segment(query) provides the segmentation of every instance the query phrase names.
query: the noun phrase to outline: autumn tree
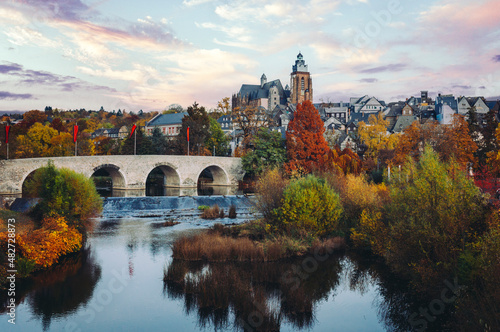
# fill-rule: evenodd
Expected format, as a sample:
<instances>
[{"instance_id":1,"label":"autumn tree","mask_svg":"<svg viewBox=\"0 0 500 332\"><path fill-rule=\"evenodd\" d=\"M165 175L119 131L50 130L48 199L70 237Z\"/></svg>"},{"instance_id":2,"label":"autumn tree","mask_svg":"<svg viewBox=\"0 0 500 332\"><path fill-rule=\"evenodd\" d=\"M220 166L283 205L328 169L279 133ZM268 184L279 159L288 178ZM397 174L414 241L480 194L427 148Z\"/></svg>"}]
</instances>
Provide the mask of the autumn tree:
<instances>
[{"instance_id":1,"label":"autumn tree","mask_svg":"<svg viewBox=\"0 0 500 332\"><path fill-rule=\"evenodd\" d=\"M400 172L396 169L390 188L391 203L387 208L387 214L382 225L388 233L388 243L383 243L378 246L383 251L378 253L383 255L391 266L404 273L409 273L418 276L422 281L439 280L457 272L459 263L470 247L484 231L488 212L487 203L480 191L461 169L461 166L452 159L448 162L440 161L438 154L427 144L417 163L410 159L403 166ZM378 234L372 234L375 240Z\"/></svg>"},{"instance_id":2,"label":"autumn tree","mask_svg":"<svg viewBox=\"0 0 500 332\"><path fill-rule=\"evenodd\" d=\"M50 142L50 146L47 152L47 156L70 156L74 155L74 146L73 137L70 133L63 132L58 135L53 137Z\"/></svg>"},{"instance_id":3,"label":"autumn tree","mask_svg":"<svg viewBox=\"0 0 500 332\"><path fill-rule=\"evenodd\" d=\"M399 137L398 142L395 148L395 153L391 163L394 165L402 165L406 160L407 156L411 156L415 160L419 159L425 145L428 145L434 149L445 162L453 158L463 166L474 161L474 154L477 149L476 145L469 134L468 124L462 115L454 115L453 121L449 126L441 125L433 121L422 125L417 122L415 122L404 131Z\"/></svg>"},{"instance_id":4,"label":"autumn tree","mask_svg":"<svg viewBox=\"0 0 500 332\"><path fill-rule=\"evenodd\" d=\"M260 175L264 171L268 169L279 168L283 165L286 160L286 152L284 139L282 137L280 132L276 131L271 131L267 128L261 128L255 136L254 136L252 141L253 149L248 153L242 157L242 162L243 168L248 175Z\"/></svg>"},{"instance_id":5,"label":"autumn tree","mask_svg":"<svg viewBox=\"0 0 500 332\"><path fill-rule=\"evenodd\" d=\"M251 145L252 136L256 134L260 127L267 127L269 124L269 118L264 108L260 107L254 107L248 106L246 107L237 107L232 110L232 120L235 126L235 130L241 130L241 134L238 135L242 142L242 155L246 154Z\"/></svg>"},{"instance_id":6,"label":"autumn tree","mask_svg":"<svg viewBox=\"0 0 500 332\"><path fill-rule=\"evenodd\" d=\"M65 126L60 118L54 118L50 126L51 127L59 132L65 132L67 131Z\"/></svg>"},{"instance_id":7,"label":"autumn tree","mask_svg":"<svg viewBox=\"0 0 500 332\"><path fill-rule=\"evenodd\" d=\"M383 118L382 111L376 115L370 115L368 123L362 122L359 123L358 132L360 140L367 148L364 156L377 162L377 159L381 150L389 150L394 149L397 141L396 136L389 133L387 129L389 122Z\"/></svg>"},{"instance_id":8,"label":"autumn tree","mask_svg":"<svg viewBox=\"0 0 500 332\"><path fill-rule=\"evenodd\" d=\"M48 156L48 153L51 146L51 141L54 137L58 135L58 131L50 127L44 125L38 122L36 122L28 131L26 135L21 135L17 137L17 148L15 152L15 155L20 158L26 158L43 157Z\"/></svg>"},{"instance_id":9,"label":"autumn tree","mask_svg":"<svg viewBox=\"0 0 500 332\"><path fill-rule=\"evenodd\" d=\"M187 128L190 127L190 150L192 155L192 151L197 151L197 148L200 147L200 154L209 154L209 152L205 150L205 143L210 135L210 120L208 114L203 106L200 107L198 103L194 102L193 105L188 107L187 110L188 115L183 116L181 130L177 137L182 154L187 152Z\"/></svg>"},{"instance_id":10,"label":"autumn tree","mask_svg":"<svg viewBox=\"0 0 500 332\"><path fill-rule=\"evenodd\" d=\"M341 150L339 146L335 144L334 148L328 151L327 159L325 163L325 168L331 171L339 172L345 175L350 174L360 174L362 170L362 162L358 155L348 148Z\"/></svg>"},{"instance_id":11,"label":"autumn tree","mask_svg":"<svg viewBox=\"0 0 500 332\"><path fill-rule=\"evenodd\" d=\"M451 125L449 127L445 127L442 144L439 145L437 149L443 160L447 161L453 158L460 164L465 167L467 163L471 164L475 163L475 154L478 148L477 145L469 134L468 124L463 115L454 114Z\"/></svg>"},{"instance_id":12,"label":"autumn tree","mask_svg":"<svg viewBox=\"0 0 500 332\"><path fill-rule=\"evenodd\" d=\"M285 165L285 170L290 174L297 172L311 173L313 169L322 167L329 149L328 145L323 135L325 128L318 111L310 101L305 101L297 106L296 112L294 114L294 118L290 121L286 135L286 142L288 162Z\"/></svg>"}]
</instances>

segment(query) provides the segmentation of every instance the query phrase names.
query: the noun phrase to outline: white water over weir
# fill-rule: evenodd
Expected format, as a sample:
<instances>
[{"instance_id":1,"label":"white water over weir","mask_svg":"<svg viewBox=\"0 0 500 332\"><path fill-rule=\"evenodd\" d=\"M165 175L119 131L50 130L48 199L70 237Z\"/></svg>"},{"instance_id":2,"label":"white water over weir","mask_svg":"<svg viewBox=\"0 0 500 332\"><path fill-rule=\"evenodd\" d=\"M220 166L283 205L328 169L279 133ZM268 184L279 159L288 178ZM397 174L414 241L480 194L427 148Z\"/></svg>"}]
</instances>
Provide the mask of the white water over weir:
<instances>
[{"instance_id":1,"label":"white water over weir","mask_svg":"<svg viewBox=\"0 0 500 332\"><path fill-rule=\"evenodd\" d=\"M225 210L226 216L230 206L234 205L239 218L245 216L250 219L255 217L254 204L254 200L253 196L237 195L229 196L182 196L178 197L174 196L126 197L111 197L103 199L103 208L102 217L106 218L127 217L148 217L152 216L161 217L170 217L191 215L195 216L200 214L199 206L207 206L211 207L216 205Z\"/></svg>"}]
</instances>

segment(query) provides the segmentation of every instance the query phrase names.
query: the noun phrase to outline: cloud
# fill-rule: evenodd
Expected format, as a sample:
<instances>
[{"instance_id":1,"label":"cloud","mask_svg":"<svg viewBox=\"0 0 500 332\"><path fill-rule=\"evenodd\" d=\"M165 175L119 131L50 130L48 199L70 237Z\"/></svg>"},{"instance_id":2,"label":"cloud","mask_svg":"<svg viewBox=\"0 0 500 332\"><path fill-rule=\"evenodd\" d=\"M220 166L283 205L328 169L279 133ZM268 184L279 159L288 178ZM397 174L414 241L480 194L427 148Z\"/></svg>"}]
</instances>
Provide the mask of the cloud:
<instances>
[{"instance_id":1,"label":"cloud","mask_svg":"<svg viewBox=\"0 0 500 332\"><path fill-rule=\"evenodd\" d=\"M359 73L367 73L372 74L376 73L389 72L398 72L403 70L408 67L407 66L407 65L402 63L398 63L396 64L392 64L370 68L364 69L359 71Z\"/></svg>"},{"instance_id":2,"label":"cloud","mask_svg":"<svg viewBox=\"0 0 500 332\"><path fill-rule=\"evenodd\" d=\"M183 0L183 5L188 6L188 7L195 6L206 3L214 1L215 0Z\"/></svg>"},{"instance_id":3,"label":"cloud","mask_svg":"<svg viewBox=\"0 0 500 332\"><path fill-rule=\"evenodd\" d=\"M472 2L467 0L440 0L436 5L432 6L426 11L421 12L417 21L420 25L419 35L424 38L426 43L430 42L445 45L464 47L476 51L487 45L487 41L496 41L498 37L497 33L500 26L500 21L497 14L498 10L498 0L480 0Z\"/></svg>"},{"instance_id":4,"label":"cloud","mask_svg":"<svg viewBox=\"0 0 500 332\"><path fill-rule=\"evenodd\" d=\"M35 30L28 28L20 26L17 26L8 28L3 33L8 37L8 41L13 44L19 46L26 45L35 46L56 48L61 46L61 43L57 41L54 41L46 37L39 32Z\"/></svg>"},{"instance_id":5,"label":"cloud","mask_svg":"<svg viewBox=\"0 0 500 332\"><path fill-rule=\"evenodd\" d=\"M12 63L7 63L9 64L0 65L0 73L5 74L7 74L11 72L15 72L22 71L22 66L18 64Z\"/></svg>"},{"instance_id":6,"label":"cloud","mask_svg":"<svg viewBox=\"0 0 500 332\"><path fill-rule=\"evenodd\" d=\"M378 79L374 78L364 78L360 80L359 81L359 82L364 83L374 83L378 82Z\"/></svg>"},{"instance_id":7,"label":"cloud","mask_svg":"<svg viewBox=\"0 0 500 332\"><path fill-rule=\"evenodd\" d=\"M55 87L59 87L61 91L73 91L78 89L91 90L98 90L110 92L113 92L117 90L105 86L95 85L84 81L75 77L55 74L45 71L24 69L22 65L15 63L6 63L4 64L0 64L0 74L8 75L17 83L31 87L47 86L52 88Z\"/></svg>"},{"instance_id":8,"label":"cloud","mask_svg":"<svg viewBox=\"0 0 500 332\"><path fill-rule=\"evenodd\" d=\"M491 59L495 62L500 62L500 55L496 55Z\"/></svg>"},{"instance_id":9,"label":"cloud","mask_svg":"<svg viewBox=\"0 0 500 332\"><path fill-rule=\"evenodd\" d=\"M300 1L298 0L276 0L272 1L264 0L237 0L229 3L217 6L214 12L220 17L229 21L243 21L258 22L272 26L294 25L298 22L303 23L313 22L316 23L325 21L324 14L332 12L337 8L341 1L321 0Z\"/></svg>"},{"instance_id":10,"label":"cloud","mask_svg":"<svg viewBox=\"0 0 500 332\"><path fill-rule=\"evenodd\" d=\"M204 23L195 23L196 26L202 28L209 29L217 31L220 31L224 33L229 37L234 38L241 42L247 42L251 40L251 36L249 34L250 31L246 28L237 26L232 26L228 27L228 26L213 24L215 23L206 22Z\"/></svg>"},{"instance_id":11,"label":"cloud","mask_svg":"<svg viewBox=\"0 0 500 332\"><path fill-rule=\"evenodd\" d=\"M0 100L17 100L22 99L20 100L29 99L35 99L32 94L21 94L13 93L6 91L0 91Z\"/></svg>"}]
</instances>

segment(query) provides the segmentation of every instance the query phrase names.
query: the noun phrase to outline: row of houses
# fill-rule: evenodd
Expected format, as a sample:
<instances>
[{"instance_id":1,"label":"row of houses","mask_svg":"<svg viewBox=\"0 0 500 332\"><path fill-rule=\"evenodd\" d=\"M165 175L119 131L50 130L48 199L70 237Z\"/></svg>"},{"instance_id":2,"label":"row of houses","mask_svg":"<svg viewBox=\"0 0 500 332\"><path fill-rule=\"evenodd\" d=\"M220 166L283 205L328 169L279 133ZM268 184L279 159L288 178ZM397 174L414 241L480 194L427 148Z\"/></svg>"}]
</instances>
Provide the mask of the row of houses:
<instances>
[{"instance_id":1,"label":"row of houses","mask_svg":"<svg viewBox=\"0 0 500 332\"><path fill-rule=\"evenodd\" d=\"M352 145L360 122L368 123L370 116L382 112L383 116L389 122L387 129L389 133L399 133L403 131L415 121L419 121L422 125L428 121L437 121L442 125L450 124L454 113L465 115L474 106L480 120L491 110L500 118L500 100L488 101L482 97L467 97L463 96L457 98L452 95L438 95L435 100L428 97L427 91L421 91L420 97L410 97L404 101L392 102L387 104L382 100L366 95L362 97L350 98L350 102L328 103L320 103L314 104L319 113L327 132L336 136L338 144L343 148ZM270 110L262 106L258 106L263 116L267 117L270 129L281 132L284 138L289 123L293 118L296 108L296 104L289 103L288 105L279 104ZM145 129L146 134L151 135L153 130L158 127L165 136L173 137L179 134L182 124L182 118L188 114L185 112L167 114L159 114L146 124ZM232 138L231 146L233 150L240 142L240 130L233 121L233 117L229 114L222 116L217 120L224 132ZM119 129L99 129L92 136L104 134L116 136L115 132L123 132L123 128Z\"/></svg>"}]
</instances>

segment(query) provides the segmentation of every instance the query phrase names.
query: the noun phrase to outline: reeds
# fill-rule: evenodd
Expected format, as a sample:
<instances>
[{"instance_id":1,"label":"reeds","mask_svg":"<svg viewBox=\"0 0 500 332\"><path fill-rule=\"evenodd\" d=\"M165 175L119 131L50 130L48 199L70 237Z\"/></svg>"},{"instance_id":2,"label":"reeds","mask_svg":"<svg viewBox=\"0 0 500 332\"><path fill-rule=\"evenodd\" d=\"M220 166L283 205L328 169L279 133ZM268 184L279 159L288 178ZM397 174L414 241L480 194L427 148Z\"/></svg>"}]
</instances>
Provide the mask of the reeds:
<instances>
[{"instance_id":1,"label":"reeds","mask_svg":"<svg viewBox=\"0 0 500 332\"><path fill-rule=\"evenodd\" d=\"M264 261L265 257L263 248L247 238L235 238L222 236L218 234L207 234L181 238L174 243L172 251L175 259L189 260L194 261L198 260L215 261Z\"/></svg>"}]
</instances>

